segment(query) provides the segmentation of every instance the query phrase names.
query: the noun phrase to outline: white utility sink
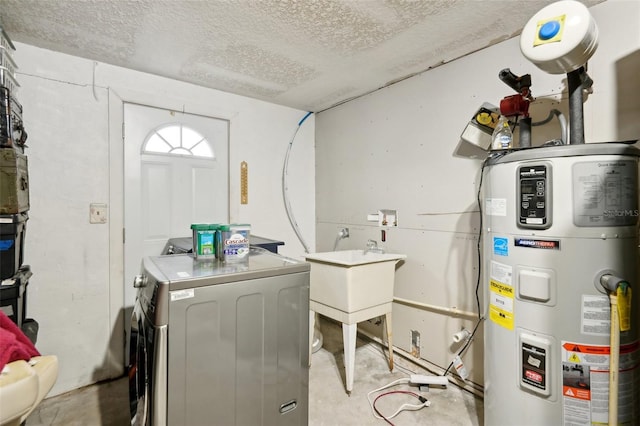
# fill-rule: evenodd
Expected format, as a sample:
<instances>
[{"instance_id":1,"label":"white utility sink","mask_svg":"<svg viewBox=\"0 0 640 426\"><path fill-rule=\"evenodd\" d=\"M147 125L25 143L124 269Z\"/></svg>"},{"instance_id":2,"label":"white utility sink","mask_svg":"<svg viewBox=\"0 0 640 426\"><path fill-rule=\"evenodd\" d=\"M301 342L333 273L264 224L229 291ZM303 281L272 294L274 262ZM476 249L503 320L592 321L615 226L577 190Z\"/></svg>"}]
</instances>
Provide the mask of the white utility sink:
<instances>
[{"instance_id":1,"label":"white utility sink","mask_svg":"<svg viewBox=\"0 0 640 426\"><path fill-rule=\"evenodd\" d=\"M311 264L310 281L310 300L320 303L347 313L351 313L382 304L392 302L393 296L395 265L399 260L407 258L405 254L398 254L367 252L360 250L346 250L307 254L305 259Z\"/></svg>"},{"instance_id":2,"label":"white utility sink","mask_svg":"<svg viewBox=\"0 0 640 426\"><path fill-rule=\"evenodd\" d=\"M342 322L344 347L344 360L346 375L346 390L349 395L353 387L355 363L355 353L357 329L357 323L379 316L384 316L389 352L389 369L393 371L393 349L391 328L395 273L395 264L407 256L403 254L392 254L358 250L346 250L309 254L305 256L310 265L310 336L312 340L316 312ZM310 343L310 361L311 359L311 341Z\"/></svg>"}]
</instances>

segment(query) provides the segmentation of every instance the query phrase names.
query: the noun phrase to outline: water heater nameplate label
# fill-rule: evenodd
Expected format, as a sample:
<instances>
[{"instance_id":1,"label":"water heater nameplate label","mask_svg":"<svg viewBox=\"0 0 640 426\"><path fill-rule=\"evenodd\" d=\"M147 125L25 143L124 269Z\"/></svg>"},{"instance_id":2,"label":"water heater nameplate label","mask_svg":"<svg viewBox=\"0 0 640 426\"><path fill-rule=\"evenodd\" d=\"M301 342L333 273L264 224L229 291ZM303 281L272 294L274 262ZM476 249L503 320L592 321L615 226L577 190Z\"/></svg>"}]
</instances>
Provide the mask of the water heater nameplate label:
<instances>
[{"instance_id":1,"label":"water heater nameplate label","mask_svg":"<svg viewBox=\"0 0 640 426\"><path fill-rule=\"evenodd\" d=\"M551 224L550 205L551 199L550 195L551 191L549 165L545 164L535 164L533 165L525 165L518 168L518 209L519 213L518 226L522 228L547 229Z\"/></svg>"},{"instance_id":2,"label":"water heater nameplate label","mask_svg":"<svg viewBox=\"0 0 640 426\"><path fill-rule=\"evenodd\" d=\"M632 226L637 223L639 214L638 205L638 173L637 162L630 160L620 160L618 161L601 161L583 162L574 164L572 169L573 203L573 221L576 226L585 227L618 226Z\"/></svg>"}]
</instances>

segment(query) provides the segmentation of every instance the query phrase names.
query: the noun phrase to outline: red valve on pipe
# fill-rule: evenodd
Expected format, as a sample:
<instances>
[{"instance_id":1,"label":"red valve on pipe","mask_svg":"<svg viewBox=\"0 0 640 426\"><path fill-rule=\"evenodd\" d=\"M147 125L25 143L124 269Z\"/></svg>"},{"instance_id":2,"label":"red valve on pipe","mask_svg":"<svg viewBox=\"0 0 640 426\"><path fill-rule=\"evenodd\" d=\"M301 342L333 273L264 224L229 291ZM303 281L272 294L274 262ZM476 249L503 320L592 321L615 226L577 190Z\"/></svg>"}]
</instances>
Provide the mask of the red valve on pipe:
<instances>
[{"instance_id":1,"label":"red valve on pipe","mask_svg":"<svg viewBox=\"0 0 640 426\"><path fill-rule=\"evenodd\" d=\"M529 100L520 94L504 97L500 102L500 110L501 114L507 117L514 116L520 116L528 117Z\"/></svg>"}]
</instances>

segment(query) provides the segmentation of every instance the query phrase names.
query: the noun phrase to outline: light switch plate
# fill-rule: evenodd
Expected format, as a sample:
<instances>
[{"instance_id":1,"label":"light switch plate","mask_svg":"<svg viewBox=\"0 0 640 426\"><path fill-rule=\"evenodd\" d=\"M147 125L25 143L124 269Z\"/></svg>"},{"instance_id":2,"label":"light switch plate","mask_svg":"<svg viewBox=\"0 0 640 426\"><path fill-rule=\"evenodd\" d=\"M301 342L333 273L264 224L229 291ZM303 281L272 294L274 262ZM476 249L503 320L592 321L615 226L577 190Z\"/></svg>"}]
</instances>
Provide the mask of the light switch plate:
<instances>
[{"instance_id":1,"label":"light switch plate","mask_svg":"<svg viewBox=\"0 0 640 426\"><path fill-rule=\"evenodd\" d=\"M107 223L107 204L103 203L90 203L90 224L103 224Z\"/></svg>"}]
</instances>

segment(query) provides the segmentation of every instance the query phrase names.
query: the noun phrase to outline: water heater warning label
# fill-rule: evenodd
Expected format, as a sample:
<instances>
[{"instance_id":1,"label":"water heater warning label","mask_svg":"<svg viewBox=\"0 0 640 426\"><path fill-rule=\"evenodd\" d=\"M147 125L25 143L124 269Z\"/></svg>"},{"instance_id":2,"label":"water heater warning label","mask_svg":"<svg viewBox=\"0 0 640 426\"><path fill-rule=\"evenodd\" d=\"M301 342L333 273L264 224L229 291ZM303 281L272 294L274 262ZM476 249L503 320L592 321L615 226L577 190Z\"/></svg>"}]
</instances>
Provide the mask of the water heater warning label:
<instances>
[{"instance_id":1,"label":"water heater warning label","mask_svg":"<svg viewBox=\"0 0 640 426\"><path fill-rule=\"evenodd\" d=\"M605 345L595 345L576 342L563 341L561 350L562 370L563 424L590 426L594 424L608 424L609 367L610 346ZM618 412L619 424L630 424L633 416L634 404L633 390L634 375L639 368L640 356L640 343L636 341L632 344L620 344L619 385L619 403Z\"/></svg>"}]
</instances>

